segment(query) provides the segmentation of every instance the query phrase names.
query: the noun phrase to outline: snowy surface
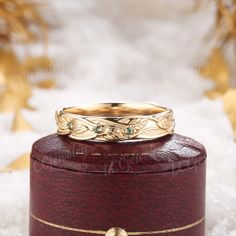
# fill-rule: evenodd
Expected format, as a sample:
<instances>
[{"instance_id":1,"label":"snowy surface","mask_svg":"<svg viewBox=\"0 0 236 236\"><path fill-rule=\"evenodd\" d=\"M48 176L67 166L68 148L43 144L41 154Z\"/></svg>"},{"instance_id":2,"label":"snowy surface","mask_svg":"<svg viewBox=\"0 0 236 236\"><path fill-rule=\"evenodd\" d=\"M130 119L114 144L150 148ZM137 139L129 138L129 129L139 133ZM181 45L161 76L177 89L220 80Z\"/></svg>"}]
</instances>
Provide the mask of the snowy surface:
<instances>
[{"instance_id":1,"label":"snowy surface","mask_svg":"<svg viewBox=\"0 0 236 236\"><path fill-rule=\"evenodd\" d=\"M198 12L190 15L192 1L182 0L176 1L152 0L121 0L117 1L75 0L50 0L49 8L45 10L45 14L54 24L54 28L51 32L49 50L50 56L55 59L57 70L55 76L58 82L58 88L50 90L35 89L30 103L37 108L36 112L24 111L24 116L33 124L34 132L15 134L10 132L11 123L13 118L11 114L0 114L0 166L5 166L19 155L30 150L33 141L44 135L55 132L54 113L55 108L83 103L106 101L151 101L174 108L177 122L177 132L194 138L206 145L208 154L207 189L207 203L206 224L207 236L236 236L236 145L233 141L233 135L228 121L223 111L223 107L220 100L211 101L204 97L204 91L212 85L198 75L195 69L199 64L199 59L206 55L208 48L202 47L203 39L213 22L214 12L214 6L209 4ZM28 236L29 175L27 171L10 173L0 173L0 236ZM38 52L38 48L32 48L32 52Z\"/></svg>"}]
</instances>

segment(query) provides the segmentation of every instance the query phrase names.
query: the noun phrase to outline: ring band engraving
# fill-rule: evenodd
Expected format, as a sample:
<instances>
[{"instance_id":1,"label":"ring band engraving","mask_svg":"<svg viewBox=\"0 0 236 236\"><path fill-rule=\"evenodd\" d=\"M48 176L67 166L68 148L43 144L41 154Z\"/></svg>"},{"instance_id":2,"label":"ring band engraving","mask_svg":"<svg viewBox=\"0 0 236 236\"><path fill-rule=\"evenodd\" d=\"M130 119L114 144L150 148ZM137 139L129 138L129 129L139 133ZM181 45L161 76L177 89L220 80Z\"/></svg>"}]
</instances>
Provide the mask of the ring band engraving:
<instances>
[{"instance_id":1,"label":"ring band engraving","mask_svg":"<svg viewBox=\"0 0 236 236\"><path fill-rule=\"evenodd\" d=\"M55 115L57 126L57 133L61 135L68 135L70 138L78 140L87 140L110 141L134 140L151 139L159 138L174 132L175 123L172 110L167 108L161 107L157 105L149 103L100 103L98 104L76 107L65 108L57 110Z\"/></svg>"}]
</instances>

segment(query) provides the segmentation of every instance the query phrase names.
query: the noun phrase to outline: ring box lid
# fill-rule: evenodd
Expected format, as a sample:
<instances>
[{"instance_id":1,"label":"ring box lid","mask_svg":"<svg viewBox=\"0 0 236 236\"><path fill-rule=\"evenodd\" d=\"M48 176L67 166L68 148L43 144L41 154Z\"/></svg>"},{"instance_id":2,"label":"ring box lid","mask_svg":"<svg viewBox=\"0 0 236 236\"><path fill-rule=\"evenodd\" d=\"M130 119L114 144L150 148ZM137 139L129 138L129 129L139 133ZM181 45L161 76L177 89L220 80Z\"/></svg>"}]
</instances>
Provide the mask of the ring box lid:
<instances>
[{"instance_id":1,"label":"ring box lid","mask_svg":"<svg viewBox=\"0 0 236 236\"><path fill-rule=\"evenodd\" d=\"M177 170L191 167L198 164L206 158L206 151L203 145L193 139L177 134L169 135L159 139L146 141L126 142L128 141L118 142L108 142L80 141L74 140L66 136L55 134L53 134L40 139L33 144L31 155L32 158L44 164L55 167L79 172L103 174L136 173L151 173L156 172L158 173Z\"/></svg>"}]
</instances>

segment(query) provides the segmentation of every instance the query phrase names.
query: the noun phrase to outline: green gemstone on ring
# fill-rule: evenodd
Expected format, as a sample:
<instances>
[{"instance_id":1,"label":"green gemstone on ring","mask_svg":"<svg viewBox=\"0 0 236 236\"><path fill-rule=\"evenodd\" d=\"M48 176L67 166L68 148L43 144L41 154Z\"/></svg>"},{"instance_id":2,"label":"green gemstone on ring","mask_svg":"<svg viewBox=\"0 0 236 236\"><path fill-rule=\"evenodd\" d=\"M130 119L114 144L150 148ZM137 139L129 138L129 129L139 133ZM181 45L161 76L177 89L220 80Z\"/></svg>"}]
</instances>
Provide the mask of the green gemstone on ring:
<instances>
[{"instance_id":1,"label":"green gemstone on ring","mask_svg":"<svg viewBox=\"0 0 236 236\"><path fill-rule=\"evenodd\" d=\"M94 132L98 134L102 133L103 129L103 126L98 124L94 129Z\"/></svg>"},{"instance_id":2,"label":"green gemstone on ring","mask_svg":"<svg viewBox=\"0 0 236 236\"><path fill-rule=\"evenodd\" d=\"M66 125L70 130L73 128L73 124L70 120L70 122L67 122Z\"/></svg>"},{"instance_id":3,"label":"green gemstone on ring","mask_svg":"<svg viewBox=\"0 0 236 236\"><path fill-rule=\"evenodd\" d=\"M133 134L134 130L130 127L127 127L125 131L126 134L129 135Z\"/></svg>"}]
</instances>

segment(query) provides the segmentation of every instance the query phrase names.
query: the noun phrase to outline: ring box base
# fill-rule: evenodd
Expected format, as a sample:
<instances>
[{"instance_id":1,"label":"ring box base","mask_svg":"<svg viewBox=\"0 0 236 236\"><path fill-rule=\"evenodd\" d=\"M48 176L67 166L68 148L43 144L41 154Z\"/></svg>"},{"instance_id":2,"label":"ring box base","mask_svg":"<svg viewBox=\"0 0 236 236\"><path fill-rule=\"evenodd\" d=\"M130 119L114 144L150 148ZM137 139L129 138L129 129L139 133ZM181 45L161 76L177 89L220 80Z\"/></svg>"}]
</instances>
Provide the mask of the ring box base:
<instances>
[{"instance_id":1,"label":"ring box base","mask_svg":"<svg viewBox=\"0 0 236 236\"><path fill-rule=\"evenodd\" d=\"M186 236L193 235L204 236L205 198L205 184L206 152L202 145L190 138L175 134L156 140L140 142L124 142L116 143L81 141L72 140L67 137L54 134L36 141L33 146L31 156L31 200L30 209L31 213L30 222L30 236L62 236L105 235L106 231L113 227L119 227L125 229L128 235L145 235Z\"/></svg>"}]
</instances>

